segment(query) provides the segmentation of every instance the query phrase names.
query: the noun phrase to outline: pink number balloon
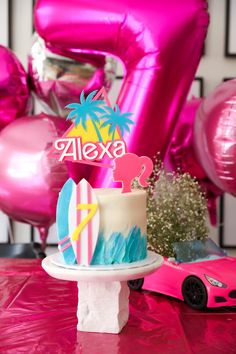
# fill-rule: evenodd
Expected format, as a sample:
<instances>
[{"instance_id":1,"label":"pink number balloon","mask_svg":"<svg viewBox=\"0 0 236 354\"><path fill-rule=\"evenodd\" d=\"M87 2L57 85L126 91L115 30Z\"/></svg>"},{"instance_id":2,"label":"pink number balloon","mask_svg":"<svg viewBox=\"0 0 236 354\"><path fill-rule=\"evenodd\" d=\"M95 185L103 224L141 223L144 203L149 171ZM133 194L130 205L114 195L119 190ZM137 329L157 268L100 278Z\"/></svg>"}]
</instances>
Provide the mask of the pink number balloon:
<instances>
[{"instance_id":1,"label":"pink number balloon","mask_svg":"<svg viewBox=\"0 0 236 354\"><path fill-rule=\"evenodd\" d=\"M130 135L126 137L129 151L141 155L152 157L159 150L163 156L167 147L174 125L191 83L201 56L203 44L207 29L208 23L207 4L205 0L151 0L147 2L139 0L122 0L118 1L102 0L72 0L68 1L48 0L38 0L35 11L35 23L37 31L51 49L57 53L76 57L78 51L110 54L119 58L123 63L126 71L124 81L118 99L118 104L122 112L133 112L135 123ZM112 177L110 171L94 169L94 173L91 182L93 186L106 186L110 184Z\"/></svg>"},{"instance_id":2,"label":"pink number balloon","mask_svg":"<svg viewBox=\"0 0 236 354\"><path fill-rule=\"evenodd\" d=\"M206 195L208 202L208 209L211 222L214 227L217 223L216 202L218 197L224 192L220 189L211 181L202 165L201 161L199 160L194 147L194 125L197 112L203 100L194 98L185 104L180 115L169 144L165 159L165 166L170 170L175 171L188 172L191 176L196 177Z\"/></svg>"},{"instance_id":3,"label":"pink number balloon","mask_svg":"<svg viewBox=\"0 0 236 354\"><path fill-rule=\"evenodd\" d=\"M0 130L5 126L17 118L24 115L29 112L30 106L30 93L27 84L27 75L23 67L15 55L12 51L5 47L0 45Z\"/></svg>"},{"instance_id":4,"label":"pink number balloon","mask_svg":"<svg viewBox=\"0 0 236 354\"><path fill-rule=\"evenodd\" d=\"M39 227L43 235L43 228L48 228L55 220L55 213L58 193L68 177L68 173L65 164L60 163L54 158L48 155L54 141L63 134L70 124L61 118L44 114L40 115L20 118L3 129L0 135L0 149L1 153L0 166L0 209L14 219L20 221Z\"/></svg>"},{"instance_id":5,"label":"pink number balloon","mask_svg":"<svg viewBox=\"0 0 236 354\"><path fill-rule=\"evenodd\" d=\"M198 111L195 124L194 135L194 141L199 160L204 168L211 181L223 191L236 195L236 80L231 80L220 85L204 100Z\"/></svg>"}]
</instances>

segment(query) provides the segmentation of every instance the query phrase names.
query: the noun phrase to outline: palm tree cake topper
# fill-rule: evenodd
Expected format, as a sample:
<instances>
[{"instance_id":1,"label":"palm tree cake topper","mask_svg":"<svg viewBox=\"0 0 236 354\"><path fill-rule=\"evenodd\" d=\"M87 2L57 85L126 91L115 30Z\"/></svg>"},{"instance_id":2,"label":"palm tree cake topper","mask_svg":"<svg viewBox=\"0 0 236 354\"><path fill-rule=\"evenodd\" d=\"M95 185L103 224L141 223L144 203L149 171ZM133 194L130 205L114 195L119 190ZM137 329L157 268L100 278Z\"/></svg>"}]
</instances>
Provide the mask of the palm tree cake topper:
<instances>
[{"instance_id":1,"label":"palm tree cake topper","mask_svg":"<svg viewBox=\"0 0 236 354\"><path fill-rule=\"evenodd\" d=\"M92 91L85 99L84 91L80 94L80 103L72 103L66 106L70 111L66 119L72 121L72 124L62 137L56 140L53 148L51 152L54 156L58 157L59 161L69 161L83 163L103 167L112 168L111 160L121 156L127 152L127 147L123 137L126 132L130 132L130 125L134 124L130 117L133 114L129 112L121 113L117 104L112 108L107 94L105 88L102 88L98 91ZM102 95L105 99L100 99Z\"/></svg>"},{"instance_id":2,"label":"palm tree cake topper","mask_svg":"<svg viewBox=\"0 0 236 354\"><path fill-rule=\"evenodd\" d=\"M112 141L114 141L115 135L116 130L120 131L121 135L124 136L124 131L130 132L130 130L129 125L134 123L131 119L127 118L133 114L129 112L128 112L121 114L120 110L117 104L116 104L114 108L114 111L111 107L107 107L106 111L107 111L101 118L106 120L101 124L101 128L108 126L109 126L108 135L112 134Z\"/></svg>"},{"instance_id":3,"label":"palm tree cake topper","mask_svg":"<svg viewBox=\"0 0 236 354\"><path fill-rule=\"evenodd\" d=\"M72 103L67 105L66 108L72 109L71 110L67 117L67 121L75 118L75 122L74 123L76 127L81 123L82 126L84 130L87 130L87 120L90 119L95 129L98 138L101 143L103 140L99 130L100 119L98 116L99 112L101 114L105 113L105 110L103 106L105 101L101 100L93 100L94 97L97 92L98 91L93 91L88 95L86 99L85 99L84 95L84 91L83 90L80 96L80 103Z\"/></svg>"},{"instance_id":4,"label":"palm tree cake topper","mask_svg":"<svg viewBox=\"0 0 236 354\"><path fill-rule=\"evenodd\" d=\"M83 90L80 96L80 103L71 103L65 107L71 109L71 112L67 115L67 120L75 119L75 126L79 126L80 122L84 130L87 130L87 120L91 120L97 135L99 142L103 142L103 137L101 136L100 129L109 126L108 131L108 135L113 137L110 139L114 142L116 131L120 132L123 137L125 131L130 132L129 125L134 123L129 117L133 114L128 112L122 114L117 104L115 105L114 110L109 105L105 105L105 101L103 100L93 99L97 92L96 90L90 93L85 100L84 94ZM103 114L99 117L98 114Z\"/></svg>"},{"instance_id":5,"label":"palm tree cake topper","mask_svg":"<svg viewBox=\"0 0 236 354\"><path fill-rule=\"evenodd\" d=\"M113 168L113 180L122 182L123 188L123 192L130 192L131 188L131 182L135 177L139 177L139 183L143 186L147 186L146 178L150 176L153 166L151 159L144 156L140 157L134 154L127 153L127 147L123 137L126 132L130 133L130 126L135 123L130 119L132 113L128 112L121 113L117 103L113 109L106 92L104 88L98 91L92 91L85 99L84 90L80 96L80 103L72 103L66 106L70 111L67 117L73 123L61 138L55 141L52 153L58 157L59 161L69 161L82 163L109 168ZM102 95L105 99L100 99Z\"/></svg>"}]
</instances>

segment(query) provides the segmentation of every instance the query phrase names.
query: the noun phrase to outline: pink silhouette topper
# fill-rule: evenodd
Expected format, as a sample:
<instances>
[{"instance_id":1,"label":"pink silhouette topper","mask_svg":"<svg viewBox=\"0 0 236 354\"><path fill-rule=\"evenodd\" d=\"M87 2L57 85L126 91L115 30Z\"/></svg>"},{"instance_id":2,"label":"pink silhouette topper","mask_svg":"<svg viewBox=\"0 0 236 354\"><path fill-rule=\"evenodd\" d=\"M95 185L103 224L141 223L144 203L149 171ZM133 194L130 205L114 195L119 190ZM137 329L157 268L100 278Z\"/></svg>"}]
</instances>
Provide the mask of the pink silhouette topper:
<instances>
[{"instance_id":1,"label":"pink silhouette topper","mask_svg":"<svg viewBox=\"0 0 236 354\"><path fill-rule=\"evenodd\" d=\"M138 155L131 153L127 153L115 159L114 158L113 175L113 180L116 182L122 182L122 193L126 193L131 192L131 184L135 177L138 177L138 181L141 186L146 187L148 186L147 179L151 174L153 170L153 163L151 159L147 156L143 156L139 157Z\"/></svg>"}]
</instances>

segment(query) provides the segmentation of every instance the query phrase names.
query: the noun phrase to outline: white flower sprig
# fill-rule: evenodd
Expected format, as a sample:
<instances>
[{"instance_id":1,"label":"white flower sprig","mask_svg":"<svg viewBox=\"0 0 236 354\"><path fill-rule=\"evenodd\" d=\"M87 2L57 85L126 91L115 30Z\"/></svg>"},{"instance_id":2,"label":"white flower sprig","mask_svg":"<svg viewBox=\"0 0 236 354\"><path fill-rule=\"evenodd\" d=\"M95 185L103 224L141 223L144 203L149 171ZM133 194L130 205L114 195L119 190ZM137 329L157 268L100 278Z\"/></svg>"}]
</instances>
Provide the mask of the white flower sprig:
<instances>
[{"instance_id":1,"label":"white flower sprig","mask_svg":"<svg viewBox=\"0 0 236 354\"><path fill-rule=\"evenodd\" d=\"M207 204L205 196L200 187L196 179L192 177L187 173L167 173L164 168L157 154L154 161L154 169L153 174L149 180L149 187L146 189L147 193L147 229L149 248L167 257L174 256L173 249L173 242L198 239L199 240L207 238L208 234L208 229L206 225L207 208ZM137 187L136 181L133 186Z\"/></svg>"}]
</instances>

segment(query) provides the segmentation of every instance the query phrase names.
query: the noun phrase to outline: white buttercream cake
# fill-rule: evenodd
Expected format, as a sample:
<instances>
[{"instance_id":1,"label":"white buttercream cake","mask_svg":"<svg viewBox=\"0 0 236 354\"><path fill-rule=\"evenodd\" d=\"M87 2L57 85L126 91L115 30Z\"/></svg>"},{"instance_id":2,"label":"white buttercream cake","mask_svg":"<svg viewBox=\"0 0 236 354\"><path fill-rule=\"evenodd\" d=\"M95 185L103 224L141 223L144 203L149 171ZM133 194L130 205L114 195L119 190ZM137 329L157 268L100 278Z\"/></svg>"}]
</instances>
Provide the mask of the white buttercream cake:
<instances>
[{"instance_id":1,"label":"white buttercream cake","mask_svg":"<svg viewBox=\"0 0 236 354\"><path fill-rule=\"evenodd\" d=\"M100 215L99 236L93 259L91 264L109 264L138 261L145 258L147 254L146 233L146 192L142 190L132 190L131 193L121 193L121 189L102 189L95 189L95 193L98 199Z\"/></svg>"},{"instance_id":2,"label":"white buttercream cake","mask_svg":"<svg viewBox=\"0 0 236 354\"><path fill-rule=\"evenodd\" d=\"M128 263L144 259L147 255L146 228L146 192L142 190L133 190L127 193L122 193L121 189L108 188L92 189L86 180L81 180L78 185L70 178L63 187L60 193L57 206L57 214L56 218L59 249L64 259L67 264L96 265Z\"/></svg>"}]
</instances>

